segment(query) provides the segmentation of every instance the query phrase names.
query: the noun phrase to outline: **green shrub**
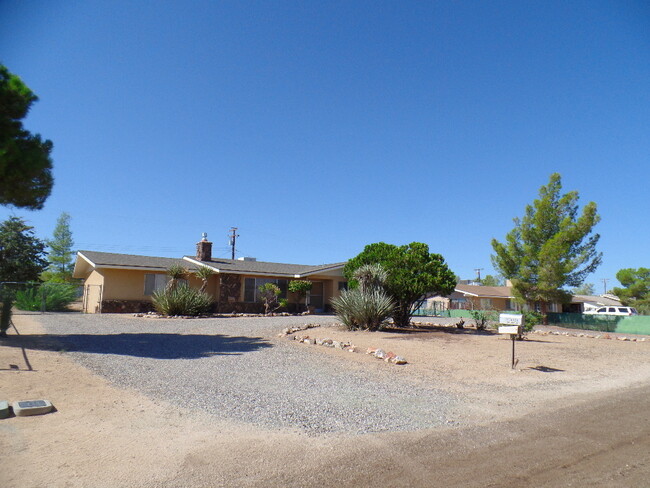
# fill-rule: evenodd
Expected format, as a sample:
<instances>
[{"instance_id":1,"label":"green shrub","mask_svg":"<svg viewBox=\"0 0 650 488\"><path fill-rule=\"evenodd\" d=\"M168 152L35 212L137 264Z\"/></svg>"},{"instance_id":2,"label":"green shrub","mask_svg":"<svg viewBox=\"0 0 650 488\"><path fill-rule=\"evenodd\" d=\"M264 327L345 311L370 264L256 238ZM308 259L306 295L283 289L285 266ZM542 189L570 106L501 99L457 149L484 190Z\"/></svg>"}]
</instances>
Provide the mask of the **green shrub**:
<instances>
[{"instance_id":1,"label":"green shrub","mask_svg":"<svg viewBox=\"0 0 650 488\"><path fill-rule=\"evenodd\" d=\"M537 325L542 324L543 320L543 316L541 313L533 311L526 311L522 312L524 320L523 329L526 332L530 332L536 324Z\"/></svg>"},{"instance_id":2,"label":"green shrub","mask_svg":"<svg viewBox=\"0 0 650 488\"><path fill-rule=\"evenodd\" d=\"M498 316L496 312L491 310L470 310L469 313L471 317L474 321L476 325L476 330L485 330L487 325L495 325L498 321Z\"/></svg>"},{"instance_id":3,"label":"green shrub","mask_svg":"<svg viewBox=\"0 0 650 488\"><path fill-rule=\"evenodd\" d=\"M169 316L181 315L196 316L210 312L213 304L213 297L189 287L186 283L182 283L172 289L157 290L153 293L152 300L154 308L159 314Z\"/></svg>"},{"instance_id":4,"label":"green shrub","mask_svg":"<svg viewBox=\"0 0 650 488\"><path fill-rule=\"evenodd\" d=\"M394 305L392 301L384 291L378 289L363 291L359 289L343 290L340 296L332 300L333 306L338 317L349 330L361 329L365 329L373 331L380 329L393 311Z\"/></svg>"},{"instance_id":5,"label":"green shrub","mask_svg":"<svg viewBox=\"0 0 650 488\"><path fill-rule=\"evenodd\" d=\"M77 290L78 286L64 283L50 282L40 284L35 283L28 285L27 289L17 291L15 297L15 305L19 310L32 311L39 311L43 310L43 302L47 311L65 311L68 305L77 299Z\"/></svg>"}]
</instances>

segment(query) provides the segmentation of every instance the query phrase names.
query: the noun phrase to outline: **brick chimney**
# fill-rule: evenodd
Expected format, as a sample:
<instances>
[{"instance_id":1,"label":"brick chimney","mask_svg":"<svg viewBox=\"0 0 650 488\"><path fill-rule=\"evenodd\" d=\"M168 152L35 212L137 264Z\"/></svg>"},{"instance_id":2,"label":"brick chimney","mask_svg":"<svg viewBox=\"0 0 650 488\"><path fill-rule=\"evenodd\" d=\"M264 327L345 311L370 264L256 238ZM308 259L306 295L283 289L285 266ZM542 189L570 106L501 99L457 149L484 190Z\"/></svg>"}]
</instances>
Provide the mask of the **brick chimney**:
<instances>
[{"instance_id":1,"label":"brick chimney","mask_svg":"<svg viewBox=\"0 0 650 488\"><path fill-rule=\"evenodd\" d=\"M197 244L197 249L196 256L197 260L202 261L211 261L212 243L207 240L207 233L202 233L202 239Z\"/></svg>"}]
</instances>

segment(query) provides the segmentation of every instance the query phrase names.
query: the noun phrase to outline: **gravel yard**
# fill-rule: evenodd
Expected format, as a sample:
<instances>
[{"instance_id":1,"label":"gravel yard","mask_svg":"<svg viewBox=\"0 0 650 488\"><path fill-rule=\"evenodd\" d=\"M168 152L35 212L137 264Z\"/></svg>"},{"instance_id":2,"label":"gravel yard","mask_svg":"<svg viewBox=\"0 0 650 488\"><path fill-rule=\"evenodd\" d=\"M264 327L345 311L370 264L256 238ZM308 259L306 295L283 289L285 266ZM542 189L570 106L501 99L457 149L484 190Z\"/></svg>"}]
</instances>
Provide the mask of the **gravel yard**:
<instances>
[{"instance_id":1,"label":"gravel yard","mask_svg":"<svg viewBox=\"0 0 650 488\"><path fill-rule=\"evenodd\" d=\"M447 416L457 401L453 394L435 388L435 384L426 385L409 381L394 371L400 366L388 365L383 371L365 367L356 363L345 364L335 358L309 351L307 346L298 346L276 335L284 328L309 323L332 324L336 319L330 316L253 318L192 319L149 319L115 314L86 315L68 314L45 314L36 318L70 356L96 373L105 377L118 386L132 388L156 400L204 411L226 420L247 423L266 428L292 428L311 434L334 433L359 434L390 431L409 431L446 424ZM321 328L318 334L327 335Z\"/></svg>"}]
</instances>

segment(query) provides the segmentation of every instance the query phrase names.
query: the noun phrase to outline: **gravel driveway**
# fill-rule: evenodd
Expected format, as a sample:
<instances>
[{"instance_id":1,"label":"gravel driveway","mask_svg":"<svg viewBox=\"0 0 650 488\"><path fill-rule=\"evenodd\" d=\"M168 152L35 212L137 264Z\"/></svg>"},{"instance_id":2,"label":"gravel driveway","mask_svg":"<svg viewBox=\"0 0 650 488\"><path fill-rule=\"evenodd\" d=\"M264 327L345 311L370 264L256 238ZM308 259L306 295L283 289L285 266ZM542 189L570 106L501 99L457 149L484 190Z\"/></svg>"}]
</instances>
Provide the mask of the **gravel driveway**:
<instances>
[{"instance_id":1,"label":"gravel driveway","mask_svg":"<svg viewBox=\"0 0 650 488\"><path fill-rule=\"evenodd\" d=\"M121 387L133 388L154 399L205 411L224 419L250 423L267 428L295 428L310 434L343 432L353 434L388 431L416 430L446 423L446 415L457 401L453 396L435 388L407 382L391 373L391 365L381 372L347 364L338 358L316 353L276 335L284 328L310 322L324 325L336 321L332 316L205 319L146 319L114 314L92 315L67 313L45 315L34 317L73 359Z\"/></svg>"}]
</instances>

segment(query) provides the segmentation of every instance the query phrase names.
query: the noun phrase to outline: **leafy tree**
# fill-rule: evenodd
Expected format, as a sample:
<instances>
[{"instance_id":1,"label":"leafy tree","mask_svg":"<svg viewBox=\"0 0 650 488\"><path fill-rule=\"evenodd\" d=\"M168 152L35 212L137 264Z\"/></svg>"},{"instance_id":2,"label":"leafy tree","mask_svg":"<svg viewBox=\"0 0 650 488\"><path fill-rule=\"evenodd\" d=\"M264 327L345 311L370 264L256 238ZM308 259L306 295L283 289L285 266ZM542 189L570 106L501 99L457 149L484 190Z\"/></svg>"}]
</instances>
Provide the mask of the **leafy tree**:
<instances>
[{"instance_id":1,"label":"leafy tree","mask_svg":"<svg viewBox=\"0 0 650 488\"><path fill-rule=\"evenodd\" d=\"M491 244L496 254L492 256L493 265L504 277L512 281L514 294L522 302L541 301L542 313L546 316L549 302L566 302L570 300L570 294L561 288L580 286L587 275L593 272L601 262L602 254L596 251L596 245L599 239L599 234L592 234L592 229L600 220L595 203L591 202L584 206L580 215L578 215L578 193L574 191L561 195L561 176L557 173L553 173L547 185L541 187L539 191L539 199L534 200L533 205L527 205L523 219L514 218L515 227L506 236L505 244L493 239Z\"/></svg>"},{"instance_id":2,"label":"leafy tree","mask_svg":"<svg viewBox=\"0 0 650 488\"><path fill-rule=\"evenodd\" d=\"M380 242L367 245L361 253L347 263L344 269L344 274L351 283L352 287L358 286L358 282L354 279L354 274L357 269L366 264L380 263L388 275L384 288L394 304L393 317L395 325L405 327L409 325L412 312L418 307L426 293L438 293L446 295L454 290L456 283L455 276L447 266L443 257L439 254L430 253L427 244L415 242L407 245L397 246Z\"/></svg>"},{"instance_id":3,"label":"leafy tree","mask_svg":"<svg viewBox=\"0 0 650 488\"><path fill-rule=\"evenodd\" d=\"M293 280L288 283L288 291L299 295L299 297L305 300L305 309L307 310L307 306L306 299L307 293L312 289L313 283L307 280Z\"/></svg>"},{"instance_id":4,"label":"leafy tree","mask_svg":"<svg viewBox=\"0 0 650 488\"><path fill-rule=\"evenodd\" d=\"M494 276L495 275L486 275L481 281L482 286L492 286L490 287L504 286L504 281L502 277L498 275Z\"/></svg>"},{"instance_id":5,"label":"leafy tree","mask_svg":"<svg viewBox=\"0 0 650 488\"><path fill-rule=\"evenodd\" d=\"M72 274L72 269L73 253L72 248L74 244L69 224L71 216L64 211L59 217L53 233L53 238L46 241L47 245L50 250L47 258L50 264L47 271L40 277L45 281L65 282L70 281Z\"/></svg>"},{"instance_id":6,"label":"leafy tree","mask_svg":"<svg viewBox=\"0 0 650 488\"><path fill-rule=\"evenodd\" d=\"M595 293L595 289L593 284L591 283L584 283L584 284L578 287L573 288L570 292L574 295L580 295L593 296Z\"/></svg>"},{"instance_id":7,"label":"leafy tree","mask_svg":"<svg viewBox=\"0 0 650 488\"><path fill-rule=\"evenodd\" d=\"M265 310L265 315L267 315L281 307L286 305L286 300L279 300L279 296L281 293L280 287L273 283L268 282L258 288L260 295L260 300L263 302Z\"/></svg>"},{"instance_id":8,"label":"leafy tree","mask_svg":"<svg viewBox=\"0 0 650 488\"><path fill-rule=\"evenodd\" d=\"M0 300L2 300L2 308L0 312L0 336L6 336L6 331L9 326L11 315L11 309L14 298L13 288L8 284L2 285L1 282L24 282L37 280L40 274L47 267L47 262L43 257L45 250L45 244L35 237L31 227L26 224L24 220L16 217L11 217L0 225Z\"/></svg>"},{"instance_id":9,"label":"leafy tree","mask_svg":"<svg viewBox=\"0 0 650 488\"><path fill-rule=\"evenodd\" d=\"M622 269L616 274L616 278L623 286L623 288L615 287L613 291L621 300L624 305L634 307L641 313L650 314L650 269L641 267L637 269L630 268Z\"/></svg>"},{"instance_id":10,"label":"leafy tree","mask_svg":"<svg viewBox=\"0 0 650 488\"><path fill-rule=\"evenodd\" d=\"M39 134L34 135L24 129L21 121L27 114L31 106L38 98L17 76L9 72L7 68L0 64L0 205L14 205L18 207L33 209L41 209L53 186L51 153L53 145L50 140L42 140Z\"/></svg>"}]
</instances>

